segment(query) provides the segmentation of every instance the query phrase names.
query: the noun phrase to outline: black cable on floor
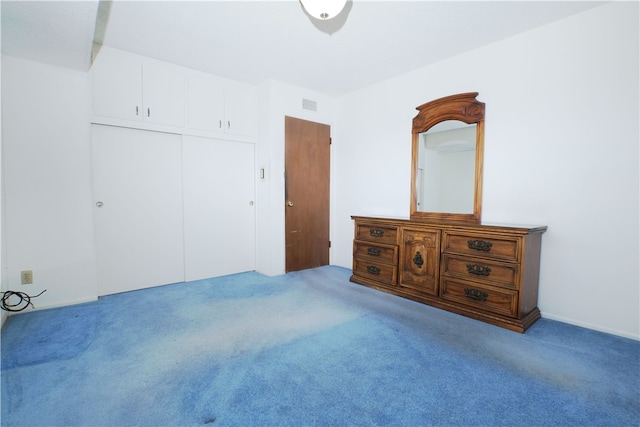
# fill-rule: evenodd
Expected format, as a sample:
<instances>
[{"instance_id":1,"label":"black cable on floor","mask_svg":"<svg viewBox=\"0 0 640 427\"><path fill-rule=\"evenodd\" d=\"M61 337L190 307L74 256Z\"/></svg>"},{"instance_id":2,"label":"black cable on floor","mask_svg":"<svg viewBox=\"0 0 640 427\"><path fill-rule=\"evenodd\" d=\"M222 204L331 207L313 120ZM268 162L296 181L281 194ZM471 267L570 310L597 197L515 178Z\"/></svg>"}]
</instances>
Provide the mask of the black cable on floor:
<instances>
[{"instance_id":1,"label":"black cable on floor","mask_svg":"<svg viewBox=\"0 0 640 427\"><path fill-rule=\"evenodd\" d=\"M2 296L0 304L0 308L6 311L14 312L18 312L24 310L30 305L35 308L32 302L31 303L31 298L36 298L43 294L46 290L46 289L37 295L31 296L23 292L15 291L5 291ZM19 297L19 301L16 303L10 303L9 300L13 296Z\"/></svg>"}]
</instances>

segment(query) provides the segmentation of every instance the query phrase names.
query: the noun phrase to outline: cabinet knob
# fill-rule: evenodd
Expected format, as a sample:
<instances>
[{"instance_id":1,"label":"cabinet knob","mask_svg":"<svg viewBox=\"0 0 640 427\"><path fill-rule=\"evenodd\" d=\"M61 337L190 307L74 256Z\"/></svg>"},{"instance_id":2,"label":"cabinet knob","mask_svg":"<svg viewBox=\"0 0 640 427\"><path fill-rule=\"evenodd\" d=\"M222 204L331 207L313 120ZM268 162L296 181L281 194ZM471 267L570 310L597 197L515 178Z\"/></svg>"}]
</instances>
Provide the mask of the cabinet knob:
<instances>
[{"instance_id":1,"label":"cabinet knob","mask_svg":"<svg viewBox=\"0 0 640 427\"><path fill-rule=\"evenodd\" d=\"M491 271L490 267L478 264L468 264L466 265L468 273L471 274L483 276L489 276Z\"/></svg>"},{"instance_id":2,"label":"cabinet knob","mask_svg":"<svg viewBox=\"0 0 640 427\"><path fill-rule=\"evenodd\" d=\"M375 266L367 266L367 272L374 275L379 275L381 271L381 269Z\"/></svg>"},{"instance_id":3,"label":"cabinet knob","mask_svg":"<svg viewBox=\"0 0 640 427\"><path fill-rule=\"evenodd\" d=\"M370 235L373 237L383 237L384 233L384 231L379 229L372 228L371 230L370 228Z\"/></svg>"},{"instance_id":4,"label":"cabinet knob","mask_svg":"<svg viewBox=\"0 0 640 427\"><path fill-rule=\"evenodd\" d=\"M103 202L102 201L98 201L97 203L96 201L96 207L100 208L104 206Z\"/></svg>"},{"instance_id":5,"label":"cabinet knob","mask_svg":"<svg viewBox=\"0 0 640 427\"><path fill-rule=\"evenodd\" d=\"M490 251L492 247L492 243L488 241L478 240L468 240L468 248L471 249L488 252Z\"/></svg>"},{"instance_id":6,"label":"cabinet knob","mask_svg":"<svg viewBox=\"0 0 640 427\"><path fill-rule=\"evenodd\" d=\"M488 297L488 293L487 292L471 288L465 288L464 291L465 296L472 299L481 301L485 301Z\"/></svg>"},{"instance_id":7,"label":"cabinet knob","mask_svg":"<svg viewBox=\"0 0 640 427\"><path fill-rule=\"evenodd\" d=\"M291 201L288 201L287 204L288 207L293 207L294 205L295 204Z\"/></svg>"}]
</instances>

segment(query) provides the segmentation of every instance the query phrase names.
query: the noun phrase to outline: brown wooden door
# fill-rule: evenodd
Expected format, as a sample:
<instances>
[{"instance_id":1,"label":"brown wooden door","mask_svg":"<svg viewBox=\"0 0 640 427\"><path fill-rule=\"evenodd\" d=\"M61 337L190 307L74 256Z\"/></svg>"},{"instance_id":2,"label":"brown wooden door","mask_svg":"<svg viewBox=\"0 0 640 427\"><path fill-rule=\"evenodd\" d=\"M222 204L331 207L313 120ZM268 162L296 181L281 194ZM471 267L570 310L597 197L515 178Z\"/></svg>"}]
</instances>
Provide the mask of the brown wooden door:
<instances>
[{"instance_id":1,"label":"brown wooden door","mask_svg":"<svg viewBox=\"0 0 640 427\"><path fill-rule=\"evenodd\" d=\"M302 270L329 264L329 214L330 192L330 126L285 116L285 190L286 272Z\"/></svg>"}]
</instances>

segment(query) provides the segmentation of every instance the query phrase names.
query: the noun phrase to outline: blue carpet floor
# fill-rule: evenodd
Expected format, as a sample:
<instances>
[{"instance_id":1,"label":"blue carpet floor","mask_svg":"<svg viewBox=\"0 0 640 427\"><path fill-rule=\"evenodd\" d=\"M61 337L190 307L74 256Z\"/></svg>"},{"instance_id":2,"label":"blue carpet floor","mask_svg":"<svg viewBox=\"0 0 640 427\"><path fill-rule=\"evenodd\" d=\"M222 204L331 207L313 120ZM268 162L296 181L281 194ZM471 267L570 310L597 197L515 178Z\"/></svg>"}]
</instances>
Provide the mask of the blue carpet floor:
<instances>
[{"instance_id":1,"label":"blue carpet floor","mask_svg":"<svg viewBox=\"0 0 640 427\"><path fill-rule=\"evenodd\" d=\"M351 270L335 267L324 267L275 277L247 273L108 296L91 303L39 311L27 311L9 318L2 331L1 425L6 426L410 426L639 426L640 422L640 342L543 319L522 335L347 282Z\"/></svg>"}]
</instances>

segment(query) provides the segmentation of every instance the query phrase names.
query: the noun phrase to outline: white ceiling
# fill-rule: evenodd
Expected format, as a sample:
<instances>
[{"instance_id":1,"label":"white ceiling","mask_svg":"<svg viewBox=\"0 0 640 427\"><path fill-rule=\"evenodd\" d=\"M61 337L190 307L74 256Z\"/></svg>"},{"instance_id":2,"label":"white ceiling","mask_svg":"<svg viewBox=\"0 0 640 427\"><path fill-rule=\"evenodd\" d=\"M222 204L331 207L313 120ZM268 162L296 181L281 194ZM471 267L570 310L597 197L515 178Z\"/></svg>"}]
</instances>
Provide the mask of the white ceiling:
<instances>
[{"instance_id":1,"label":"white ceiling","mask_svg":"<svg viewBox=\"0 0 640 427\"><path fill-rule=\"evenodd\" d=\"M89 68L91 48L93 42L215 74L253 83L273 79L328 94L339 95L436 62L441 60L586 10L603 3L590 1L391 1L349 0L344 11L332 21L317 21L307 15L297 0L275 1L131 1L117 0L112 2L84 1L10 1L2 0L2 53L84 71Z\"/></svg>"}]
</instances>

